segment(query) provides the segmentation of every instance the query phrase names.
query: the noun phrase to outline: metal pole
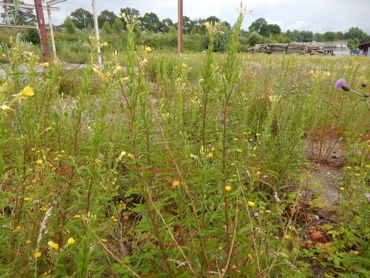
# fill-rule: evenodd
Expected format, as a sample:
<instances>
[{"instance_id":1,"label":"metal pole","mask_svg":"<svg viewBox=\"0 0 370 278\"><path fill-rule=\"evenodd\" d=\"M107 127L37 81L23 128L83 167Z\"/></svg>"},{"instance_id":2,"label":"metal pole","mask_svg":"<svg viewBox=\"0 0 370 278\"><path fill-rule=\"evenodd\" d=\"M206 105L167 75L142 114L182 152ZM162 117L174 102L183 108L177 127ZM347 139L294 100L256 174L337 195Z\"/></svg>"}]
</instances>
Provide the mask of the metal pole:
<instances>
[{"instance_id":1,"label":"metal pole","mask_svg":"<svg viewBox=\"0 0 370 278\"><path fill-rule=\"evenodd\" d=\"M178 0L178 53L179 55L183 54L184 50L183 41L183 0Z\"/></svg>"},{"instance_id":2,"label":"metal pole","mask_svg":"<svg viewBox=\"0 0 370 278\"><path fill-rule=\"evenodd\" d=\"M4 5L3 8L4 8L5 22L6 25L10 25L9 17L8 12L8 6ZM4 3L7 3L8 1L9 0L4 0Z\"/></svg>"},{"instance_id":3,"label":"metal pole","mask_svg":"<svg viewBox=\"0 0 370 278\"><path fill-rule=\"evenodd\" d=\"M54 37L53 26L51 16L50 6L48 5L47 4L48 19L50 32L52 48L53 56L54 60L57 59L56 50L55 41Z\"/></svg>"},{"instance_id":4,"label":"metal pole","mask_svg":"<svg viewBox=\"0 0 370 278\"><path fill-rule=\"evenodd\" d=\"M48 38L47 40L46 28L44 18L43 9L42 5L41 0L34 0L36 13L38 25L39 32L40 34L42 49L44 59L48 59L49 57Z\"/></svg>"},{"instance_id":5,"label":"metal pole","mask_svg":"<svg viewBox=\"0 0 370 278\"><path fill-rule=\"evenodd\" d=\"M97 62L100 66L102 63L102 59L100 45L100 36L99 31L98 20L96 12L96 0L92 0L92 6L93 10L94 22L95 35L97 43Z\"/></svg>"}]
</instances>

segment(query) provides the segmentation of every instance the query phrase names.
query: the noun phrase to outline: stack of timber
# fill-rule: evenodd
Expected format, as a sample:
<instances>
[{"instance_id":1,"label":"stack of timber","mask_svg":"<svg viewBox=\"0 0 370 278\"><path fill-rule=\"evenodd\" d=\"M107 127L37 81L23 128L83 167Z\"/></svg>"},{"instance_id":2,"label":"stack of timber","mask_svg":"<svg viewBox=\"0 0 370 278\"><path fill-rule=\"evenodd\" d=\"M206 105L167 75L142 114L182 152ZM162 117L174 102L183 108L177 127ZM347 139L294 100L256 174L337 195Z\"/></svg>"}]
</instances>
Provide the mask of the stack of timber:
<instances>
[{"instance_id":1,"label":"stack of timber","mask_svg":"<svg viewBox=\"0 0 370 278\"><path fill-rule=\"evenodd\" d=\"M313 55L336 55L336 52L342 51L343 53L348 52L346 42L335 42L327 44L327 43L312 42L308 43L300 43L294 42L296 43L284 44L280 43L258 44L254 47L249 49L250 52L262 53L273 54L271 53L284 54L292 54Z\"/></svg>"},{"instance_id":2,"label":"stack of timber","mask_svg":"<svg viewBox=\"0 0 370 278\"><path fill-rule=\"evenodd\" d=\"M275 44L270 44L270 49L272 53L286 53L287 51L287 46L289 45L285 44L277 43Z\"/></svg>"},{"instance_id":3,"label":"stack of timber","mask_svg":"<svg viewBox=\"0 0 370 278\"><path fill-rule=\"evenodd\" d=\"M309 43L311 44L307 44L307 53L311 55L319 55L324 54L323 44L322 46L322 44L314 43Z\"/></svg>"},{"instance_id":4,"label":"stack of timber","mask_svg":"<svg viewBox=\"0 0 370 278\"><path fill-rule=\"evenodd\" d=\"M302 43L290 43L292 44L288 44L287 49L287 54L303 54L307 53L307 48L306 44Z\"/></svg>"}]
</instances>

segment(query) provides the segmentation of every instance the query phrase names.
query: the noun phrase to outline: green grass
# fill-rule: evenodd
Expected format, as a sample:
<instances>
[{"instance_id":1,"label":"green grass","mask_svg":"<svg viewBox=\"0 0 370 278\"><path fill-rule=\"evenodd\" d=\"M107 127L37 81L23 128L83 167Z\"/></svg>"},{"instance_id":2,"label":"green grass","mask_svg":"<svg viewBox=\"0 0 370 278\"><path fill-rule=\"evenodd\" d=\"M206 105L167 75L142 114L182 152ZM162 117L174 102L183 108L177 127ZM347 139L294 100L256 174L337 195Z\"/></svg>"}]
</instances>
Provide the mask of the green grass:
<instances>
[{"instance_id":1,"label":"green grass","mask_svg":"<svg viewBox=\"0 0 370 278\"><path fill-rule=\"evenodd\" d=\"M360 87L362 83L370 83L370 59L355 57L348 58L237 54L239 21L230 40L228 54L216 54L211 51L180 56L167 52L146 53L145 47L136 44L132 25L127 37L125 58L106 53L103 69L96 68L92 62L86 69L68 70L58 63L42 68L36 55L24 54L30 47L20 42L1 48L10 64L1 78L1 101L12 109L0 113L0 171L1 175L0 222L0 277L215 277L309 277L314 275L314 266L323 268L328 277L367 277L369 257L368 203L364 197L369 179L369 110L364 98L334 88L335 81L343 76L353 88L365 93L369 89ZM307 186L302 179L301 173L310 163L303 150L305 142L332 136L333 129L337 140L340 133L345 160L345 175L338 205L333 213L340 219L340 225L328 229L326 239L332 248L304 247L306 226L302 224L302 210L307 209L303 193ZM26 97L14 96L28 86L33 88L35 95ZM95 61L93 46L87 45L91 52L86 61Z\"/></svg>"}]
</instances>

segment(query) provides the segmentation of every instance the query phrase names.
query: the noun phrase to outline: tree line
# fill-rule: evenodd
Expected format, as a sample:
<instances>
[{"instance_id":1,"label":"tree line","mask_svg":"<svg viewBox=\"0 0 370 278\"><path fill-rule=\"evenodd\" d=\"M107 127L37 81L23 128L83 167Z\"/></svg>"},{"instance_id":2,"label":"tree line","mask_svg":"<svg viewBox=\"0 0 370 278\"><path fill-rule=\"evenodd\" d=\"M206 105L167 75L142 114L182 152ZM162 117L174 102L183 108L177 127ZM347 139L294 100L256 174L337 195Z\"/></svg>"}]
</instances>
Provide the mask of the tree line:
<instances>
[{"instance_id":1,"label":"tree line","mask_svg":"<svg viewBox=\"0 0 370 278\"><path fill-rule=\"evenodd\" d=\"M241 38L245 44L252 46L259 43L267 43L276 42L280 43L299 42L309 42L313 41L322 42L327 42L339 40L347 40L350 48L355 50L360 43L370 41L370 35L357 27L352 27L346 32L334 32L330 31L323 33L314 33L310 31L288 30L284 33L278 24L269 24L265 18L259 18L252 23L247 30L242 30ZM149 12L142 15L138 9L127 7L120 9L120 14L124 13L128 16L137 16L141 22L140 32L163 34L177 31L177 23L174 23L170 18L160 19L155 12ZM90 11L80 8L73 11L64 21L60 27L70 34L74 34L80 31L93 28L93 16ZM227 35L231 28L229 23L221 20L214 15L204 19L194 19L184 16L183 23L185 35L205 35L206 31L204 24L205 22L216 23L220 24L221 31ZM124 32L126 28L126 24L122 17L109 10L103 10L98 17L98 24L105 34L111 34ZM9 7L7 19L9 24L24 25L36 24L36 17L32 11L20 8ZM228 40L219 35L215 42L215 50L222 51ZM1 15L4 22L6 17L4 12ZM14 0L9 1L14 3Z\"/></svg>"},{"instance_id":2,"label":"tree line","mask_svg":"<svg viewBox=\"0 0 370 278\"><path fill-rule=\"evenodd\" d=\"M358 44L370 41L370 35L357 27L352 27L346 32L335 32L329 31L322 33L314 33L310 31L288 30L284 33L278 24L269 24L265 18L259 18L252 23L247 30L242 30L242 35L248 44L252 46L259 43L276 42L282 43L297 42L309 42L313 41L322 42L327 42L341 40L347 40L351 49L357 48ZM141 31L145 32L162 33L167 33L174 29L177 30L177 23L174 23L169 17L162 20L153 12L146 13L142 16L136 8L125 7L120 9L120 14L124 13L128 16L137 16L141 22ZM93 15L88 11L81 8L72 12L70 16L66 19L63 25L68 31L73 33L93 26ZM184 15L184 34L192 34L196 33L201 34L207 32L204 26L204 22L220 23L223 32L230 30L231 26L228 22L222 21L214 15L204 19L192 19ZM106 33L121 32L126 28L124 20L113 12L108 10L103 10L100 14L98 18L99 25Z\"/></svg>"}]
</instances>

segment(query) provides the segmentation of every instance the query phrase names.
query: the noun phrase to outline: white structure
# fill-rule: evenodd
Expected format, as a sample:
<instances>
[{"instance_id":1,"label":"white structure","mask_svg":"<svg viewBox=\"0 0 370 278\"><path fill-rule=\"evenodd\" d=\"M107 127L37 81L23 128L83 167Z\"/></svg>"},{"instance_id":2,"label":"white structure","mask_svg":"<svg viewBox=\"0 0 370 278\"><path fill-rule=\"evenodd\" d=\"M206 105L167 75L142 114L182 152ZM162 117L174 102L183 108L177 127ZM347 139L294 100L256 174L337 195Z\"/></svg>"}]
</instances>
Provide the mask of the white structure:
<instances>
[{"instance_id":1,"label":"white structure","mask_svg":"<svg viewBox=\"0 0 370 278\"><path fill-rule=\"evenodd\" d=\"M337 41L330 43L331 48L332 46L333 54L336 56L349 56L351 53L350 49L348 48L347 41L343 41L345 40L341 41Z\"/></svg>"}]
</instances>

